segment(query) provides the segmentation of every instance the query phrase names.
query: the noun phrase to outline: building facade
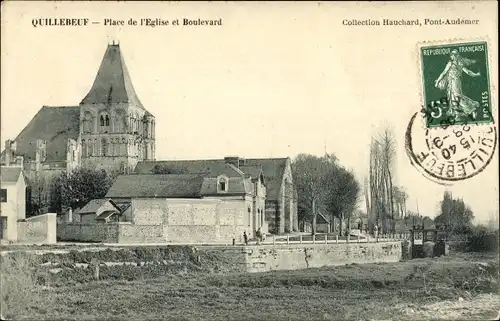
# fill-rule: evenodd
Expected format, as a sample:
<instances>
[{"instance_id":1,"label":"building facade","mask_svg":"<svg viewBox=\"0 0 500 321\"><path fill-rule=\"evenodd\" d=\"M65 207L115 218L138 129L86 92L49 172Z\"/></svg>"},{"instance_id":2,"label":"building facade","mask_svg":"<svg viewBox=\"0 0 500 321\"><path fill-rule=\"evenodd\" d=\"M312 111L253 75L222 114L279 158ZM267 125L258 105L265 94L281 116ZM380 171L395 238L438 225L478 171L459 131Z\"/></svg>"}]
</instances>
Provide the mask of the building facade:
<instances>
[{"instance_id":1,"label":"building facade","mask_svg":"<svg viewBox=\"0 0 500 321\"><path fill-rule=\"evenodd\" d=\"M24 220L26 211L25 207L26 201L26 183L21 166L2 166L0 170L0 239L10 241L18 241L18 220Z\"/></svg>"},{"instance_id":2,"label":"building facade","mask_svg":"<svg viewBox=\"0 0 500 321\"><path fill-rule=\"evenodd\" d=\"M138 163L134 172L138 174L169 173L201 173L213 171L228 163L242 172L251 176L256 172L262 172L264 182L266 189L266 197L264 209L264 219L268 227L269 233L278 234L287 233L298 230L297 196L292 175L291 164L290 158L251 158L227 157L223 159L194 160L150 161L143 161Z\"/></svg>"}]
</instances>

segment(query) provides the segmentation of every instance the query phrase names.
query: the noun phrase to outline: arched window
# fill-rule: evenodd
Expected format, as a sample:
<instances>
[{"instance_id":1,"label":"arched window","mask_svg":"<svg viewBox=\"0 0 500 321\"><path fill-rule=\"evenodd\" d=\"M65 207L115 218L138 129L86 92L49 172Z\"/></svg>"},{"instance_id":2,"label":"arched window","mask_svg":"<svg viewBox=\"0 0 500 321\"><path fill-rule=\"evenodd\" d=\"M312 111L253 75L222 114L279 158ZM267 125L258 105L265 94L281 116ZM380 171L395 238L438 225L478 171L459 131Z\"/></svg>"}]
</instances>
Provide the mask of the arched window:
<instances>
[{"instance_id":1,"label":"arched window","mask_svg":"<svg viewBox=\"0 0 500 321\"><path fill-rule=\"evenodd\" d=\"M228 191L228 178L224 176L220 176L222 177L218 177L217 182L217 191L220 193L224 193Z\"/></svg>"},{"instance_id":2,"label":"arched window","mask_svg":"<svg viewBox=\"0 0 500 321\"><path fill-rule=\"evenodd\" d=\"M84 113L83 127L84 133L91 133L93 129L93 118L91 113L87 111L87 112Z\"/></svg>"},{"instance_id":3,"label":"arched window","mask_svg":"<svg viewBox=\"0 0 500 321\"><path fill-rule=\"evenodd\" d=\"M110 119L108 114L106 113L101 113L99 117L100 132L109 132L110 128Z\"/></svg>"},{"instance_id":4,"label":"arched window","mask_svg":"<svg viewBox=\"0 0 500 321\"><path fill-rule=\"evenodd\" d=\"M101 156L107 156L108 152L107 147L108 149L108 145L106 139L103 138L101 141Z\"/></svg>"},{"instance_id":5,"label":"arched window","mask_svg":"<svg viewBox=\"0 0 500 321\"><path fill-rule=\"evenodd\" d=\"M87 157L87 142L84 140L82 140L82 157Z\"/></svg>"},{"instance_id":6,"label":"arched window","mask_svg":"<svg viewBox=\"0 0 500 321\"><path fill-rule=\"evenodd\" d=\"M124 116L124 112L120 109L116 110L115 109L114 119L113 123L114 127L113 131L116 133L120 133L124 132L126 120Z\"/></svg>"},{"instance_id":7,"label":"arched window","mask_svg":"<svg viewBox=\"0 0 500 321\"><path fill-rule=\"evenodd\" d=\"M127 155L127 148L126 150L127 144L125 138L122 138L121 144L120 147L120 154L118 155L123 156Z\"/></svg>"}]
</instances>

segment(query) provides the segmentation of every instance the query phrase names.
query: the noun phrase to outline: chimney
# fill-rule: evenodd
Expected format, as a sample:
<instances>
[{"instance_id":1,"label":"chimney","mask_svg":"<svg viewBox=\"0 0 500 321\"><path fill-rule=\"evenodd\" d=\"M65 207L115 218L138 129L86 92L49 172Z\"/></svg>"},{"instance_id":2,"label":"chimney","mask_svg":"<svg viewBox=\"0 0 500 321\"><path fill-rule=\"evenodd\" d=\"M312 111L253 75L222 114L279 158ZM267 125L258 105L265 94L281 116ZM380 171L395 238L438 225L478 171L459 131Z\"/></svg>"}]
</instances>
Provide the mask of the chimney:
<instances>
[{"instance_id":1,"label":"chimney","mask_svg":"<svg viewBox=\"0 0 500 321\"><path fill-rule=\"evenodd\" d=\"M229 156L224 158L225 162L234 166L238 168L241 166L242 166L245 164L245 160L244 159L237 156Z\"/></svg>"},{"instance_id":2,"label":"chimney","mask_svg":"<svg viewBox=\"0 0 500 321\"><path fill-rule=\"evenodd\" d=\"M6 140L5 143L5 165L8 166L9 166L11 161L12 161L13 156L13 152L11 146L12 148L12 141L10 140Z\"/></svg>"}]
</instances>

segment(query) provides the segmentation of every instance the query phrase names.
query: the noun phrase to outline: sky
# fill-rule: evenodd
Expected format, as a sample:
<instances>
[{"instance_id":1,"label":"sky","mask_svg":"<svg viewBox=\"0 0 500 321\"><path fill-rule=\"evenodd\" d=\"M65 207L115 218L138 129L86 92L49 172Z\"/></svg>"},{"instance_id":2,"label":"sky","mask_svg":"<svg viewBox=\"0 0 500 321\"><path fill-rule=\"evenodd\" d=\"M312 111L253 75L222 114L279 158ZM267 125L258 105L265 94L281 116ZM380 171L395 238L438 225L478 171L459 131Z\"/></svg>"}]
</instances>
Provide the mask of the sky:
<instances>
[{"instance_id":1,"label":"sky","mask_svg":"<svg viewBox=\"0 0 500 321\"><path fill-rule=\"evenodd\" d=\"M343 165L353 170L361 183L368 172L369 146L371 136L387 124L393 128L397 141L395 183L405 187L409 195L407 209L433 217L438 213L438 204L446 188L470 205L479 221L486 221L499 213L498 150L490 165L478 176L444 187L425 178L410 163L403 144L406 127L412 115L420 109L420 81L417 44L426 41L442 41L446 39L488 37L493 64L489 76L496 89L498 82L497 2L326 3L161 3L157 2L137 3L84 3L2 2L1 59L1 141L15 138L42 106L76 106L89 91L108 43L115 41L119 43L135 89L145 108L156 117L156 159L203 159L237 155L243 157L294 157L301 152L321 156L326 152L335 154ZM478 19L477 25L431 26L344 26L343 20L385 19ZM222 26L128 26L128 20L143 18L168 20L179 19L222 19ZM102 23L85 27L51 26L34 28L32 18L85 18ZM124 20L126 26L103 26L104 19ZM495 116L499 97L493 96Z\"/></svg>"}]
</instances>

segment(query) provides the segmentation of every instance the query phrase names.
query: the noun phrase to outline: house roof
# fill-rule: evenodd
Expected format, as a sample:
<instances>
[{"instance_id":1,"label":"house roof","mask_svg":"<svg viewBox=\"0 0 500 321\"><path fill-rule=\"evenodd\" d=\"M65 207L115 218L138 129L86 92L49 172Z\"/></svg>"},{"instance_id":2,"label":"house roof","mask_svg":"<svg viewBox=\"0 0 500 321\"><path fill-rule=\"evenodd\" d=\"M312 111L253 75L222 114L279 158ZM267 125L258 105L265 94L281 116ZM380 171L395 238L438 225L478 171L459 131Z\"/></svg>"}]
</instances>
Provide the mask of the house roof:
<instances>
[{"instance_id":1,"label":"house roof","mask_svg":"<svg viewBox=\"0 0 500 321\"><path fill-rule=\"evenodd\" d=\"M144 108L135 91L127 68L121 52L119 44L109 44L105 52L102 61L93 84L89 92L80 103L83 104L98 104L121 103L130 103L142 108Z\"/></svg>"},{"instance_id":2,"label":"house roof","mask_svg":"<svg viewBox=\"0 0 500 321\"><path fill-rule=\"evenodd\" d=\"M106 195L107 198L130 198L139 197L188 198L199 197L204 177L203 175L197 174L133 174L129 175L122 175L118 176Z\"/></svg>"},{"instance_id":3,"label":"house roof","mask_svg":"<svg viewBox=\"0 0 500 321\"><path fill-rule=\"evenodd\" d=\"M95 218L97 220L104 220L115 214L121 214L118 212L109 210L105 210L107 211L104 211Z\"/></svg>"},{"instance_id":4,"label":"house roof","mask_svg":"<svg viewBox=\"0 0 500 321\"><path fill-rule=\"evenodd\" d=\"M252 159L244 159L239 168L243 173L252 175L256 173L256 167L260 166L264 177L267 193L267 200L278 200L281 185L288 158L264 158L262 159L254 158ZM135 173L153 173L156 165L163 166L170 169L181 170L185 171L187 173L200 173L204 172L213 173L226 164L226 160L222 159L212 159L208 160L182 160L160 161L147 161L139 162L135 169Z\"/></svg>"},{"instance_id":5,"label":"house roof","mask_svg":"<svg viewBox=\"0 0 500 321\"><path fill-rule=\"evenodd\" d=\"M78 211L79 214L94 213L96 213L99 208L103 206L106 202L109 202L118 210L116 211L121 212L121 208L116 205L112 200L108 199L94 199L90 201L85 205L85 206Z\"/></svg>"},{"instance_id":6,"label":"house roof","mask_svg":"<svg viewBox=\"0 0 500 321\"><path fill-rule=\"evenodd\" d=\"M316 222L320 224L327 224L331 222L322 214L322 213L318 213Z\"/></svg>"},{"instance_id":7,"label":"house roof","mask_svg":"<svg viewBox=\"0 0 500 321\"><path fill-rule=\"evenodd\" d=\"M35 160L36 144L37 137L46 141L46 161L50 162L61 161L66 161L67 142L69 138L76 140L79 134L79 127L80 107L55 107L43 106L16 138L13 141L16 145L15 155L23 155L25 161ZM5 151L2 151L2 159L3 159Z\"/></svg>"},{"instance_id":8,"label":"house roof","mask_svg":"<svg viewBox=\"0 0 500 321\"><path fill-rule=\"evenodd\" d=\"M18 167L6 167L2 166L0 169L0 181L3 183L13 183L17 182L22 172L22 168Z\"/></svg>"}]
</instances>

